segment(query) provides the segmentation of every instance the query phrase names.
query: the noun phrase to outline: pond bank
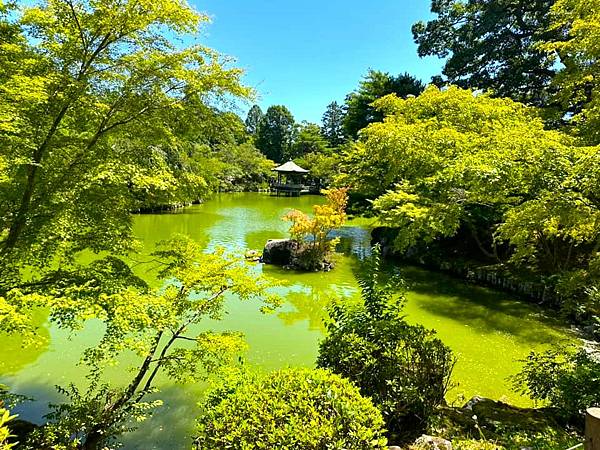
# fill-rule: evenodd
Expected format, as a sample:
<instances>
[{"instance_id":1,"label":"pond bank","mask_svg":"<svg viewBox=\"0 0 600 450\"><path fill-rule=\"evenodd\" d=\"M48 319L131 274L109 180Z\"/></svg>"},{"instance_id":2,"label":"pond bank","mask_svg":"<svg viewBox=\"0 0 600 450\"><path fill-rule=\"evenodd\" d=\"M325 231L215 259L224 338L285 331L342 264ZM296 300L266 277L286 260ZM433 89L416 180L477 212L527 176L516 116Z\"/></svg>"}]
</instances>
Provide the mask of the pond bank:
<instances>
[{"instance_id":1,"label":"pond bank","mask_svg":"<svg viewBox=\"0 0 600 450\"><path fill-rule=\"evenodd\" d=\"M533 280L522 277L510 271L508 267L501 264L487 265L466 260L462 258L452 258L444 257L425 251L421 252L416 249L410 249L402 254L395 250L393 244L396 234L394 228L378 227L372 230L372 244L381 246L382 254L387 258L422 266L428 269L447 273L462 279L467 282L494 288L500 290L518 295L520 298L555 308L559 306L558 296L552 285L545 283L541 280Z\"/></svg>"},{"instance_id":2,"label":"pond bank","mask_svg":"<svg viewBox=\"0 0 600 450\"><path fill-rule=\"evenodd\" d=\"M408 321L436 329L440 338L453 349L459 360L454 373L454 386L447 400L461 404L475 394L529 407L530 401L511 390L507 377L519 371L522 359L532 350L544 349L555 343L574 340L571 333L554 320L545 316L542 310L504 293L464 283L445 275L412 267L394 266L408 282L406 311ZM341 230L335 269L327 273L297 273L274 266L255 264L256 271L271 276L280 284L274 291L283 298L283 306L272 314L262 314L257 303L227 299L227 314L222 321L208 321L202 326L215 330L235 330L243 333L250 348L244 356L244 364L266 371L286 367L313 367L324 330L325 311L331 300L356 301L359 295L355 274L358 267L357 255L365 254L370 248L370 230L357 219ZM241 193L217 195L203 203L165 213L134 215L134 230L143 250L136 259L141 260L153 250L154 244L176 233L187 234L210 252L219 246L242 254L249 249L261 249L269 238L287 238L289 223L279 220L291 207L310 213L313 204L325 201L322 196L274 197L267 194ZM19 393L34 397L36 401L24 403L15 411L22 419L40 423L49 403L63 400L53 387L74 381L80 385L85 381L83 367L77 364L83 350L96 343L103 329L93 322L74 336L47 325L45 315L39 318L40 328L48 338L42 346L22 349L19 342L5 339L0 347L0 381ZM204 386L175 384L161 379L160 397L165 403L138 431L125 437L124 447L131 450L187 450ZM132 359L125 359L106 373L110 381L118 384ZM144 265L136 264L136 274L152 281L152 273Z\"/></svg>"}]
</instances>

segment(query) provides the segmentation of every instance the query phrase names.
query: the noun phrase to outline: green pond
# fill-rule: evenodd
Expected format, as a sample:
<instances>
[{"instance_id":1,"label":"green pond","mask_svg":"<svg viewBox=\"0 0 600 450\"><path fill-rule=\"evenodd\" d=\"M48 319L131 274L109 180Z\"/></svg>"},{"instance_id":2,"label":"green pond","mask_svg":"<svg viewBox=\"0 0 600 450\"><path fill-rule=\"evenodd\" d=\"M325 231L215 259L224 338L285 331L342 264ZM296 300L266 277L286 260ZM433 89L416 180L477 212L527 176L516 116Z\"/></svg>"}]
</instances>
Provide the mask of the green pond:
<instances>
[{"instance_id":1,"label":"green pond","mask_svg":"<svg viewBox=\"0 0 600 450\"><path fill-rule=\"evenodd\" d=\"M477 394L528 406L530 402L511 391L507 378L519 370L520 362L531 350L544 348L551 344L574 339L571 334L533 305L518 301L510 295L467 284L444 275L412 267L398 267L408 284L406 312L409 320L437 330L440 338L453 349L459 359L454 372L454 386L448 397L449 402L459 402ZM332 297L356 298L358 294L354 272L359 258L369 252L369 220L352 220L340 231L341 241L335 269L328 273L295 273L271 266L257 265L257 270L277 279L281 285L277 290L285 300L281 308L271 314L259 313L259 304L231 299L227 302L228 313L224 321L202 325L217 330L238 330L245 334L249 347L245 362L266 370L289 366L313 366L317 353L318 343L323 334L324 309ZM202 244L209 251L218 245L234 251L262 248L267 239L285 237L289 225L279 218L292 207L309 212L312 205L323 201L323 197L307 196L297 198L273 197L266 194L220 194L204 204L189 207L170 213L135 216L135 232L142 244L140 259L158 242L175 233L187 234ZM77 363L83 350L97 341L102 330L100 323L91 323L79 333L72 335L47 325L45 315L39 312L38 321L46 344L23 350L17 337L3 337L0 349L0 382L10 386L13 391L33 397L35 401L23 403L16 410L22 418L39 422L47 411L47 403L62 400L55 387L73 382L82 385L86 369ZM177 385L162 379L160 396L165 403L150 420L143 423L137 431L123 438L124 449L189 449L197 408L204 386ZM129 357L125 357L120 365L107 371L107 376L113 383L125 382ZM136 268L141 276L151 277L142 264Z\"/></svg>"}]
</instances>

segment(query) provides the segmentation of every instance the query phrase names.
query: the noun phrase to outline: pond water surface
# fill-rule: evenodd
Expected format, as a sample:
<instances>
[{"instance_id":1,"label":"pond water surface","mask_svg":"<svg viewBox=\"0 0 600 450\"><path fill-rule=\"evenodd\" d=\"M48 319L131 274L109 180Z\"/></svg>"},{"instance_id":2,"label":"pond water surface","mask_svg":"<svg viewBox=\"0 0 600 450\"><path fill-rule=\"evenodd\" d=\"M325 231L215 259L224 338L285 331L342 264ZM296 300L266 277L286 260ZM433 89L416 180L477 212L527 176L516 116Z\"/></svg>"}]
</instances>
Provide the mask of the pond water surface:
<instances>
[{"instance_id":1,"label":"pond water surface","mask_svg":"<svg viewBox=\"0 0 600 450\"><path fill-rule=\"evenodd\" d=\"M400 267L400 271L409 284L406 309L408 320L437 330L442 340L453 349L459 359L454 372L454 387L447 398L452 402L478 394L527 406L530 402L511 391L507 378L520 370L520 361L532 350L575 338L535 306L518 301L507 294L469 285L441 274L410 267ZM277 279L283 285L277 290L286 301L275 313L266 315L259 312L259 305L232 299L227 303L228 314L223 321L202 325L217 330L236 330L244 333L250 348L244 360L265 370L291 366L314 366L319 340L322 336L324 309L332 297L356 298L358 293L354 272L357 266L357 257L369 252L369 221L357 220L349 223L340 233L342 240L335 270L328 273L294 273L270 266L257 265L257 269ZM261 249L267 239L285 237L289 225L279 218L292 207L310 212L312 204L323 202L323 197L278 198L263 194L220 194L204 204L182 209L173 213L141 215L135 217L135 232L142 244L142 253L151 251L155 243L177 233L186 234L201 243L207 250L219 246L242 252L247 249ZM77 364L83 349L96 343L102 330L100 323L92 323L74 337L46 324L44 313L37 317L47 344L23 350L17 337L3 337L0 349L0 381L19 393L31 396L36 400L22 404L16 410L24 419L39 421L48 410L47 403L62 400L54 385L83 384L86 369ZM144 422L138 430L123 439L125 449L190 449L190 438L203 386L177 385L162 379L160 398L166 402L149 421ZM115 382L122 380L129 358L125 358L121 365L107 372L107 377ZM141 265L138 269L140 275L150 277Z\"/></svg>"}]
</instances>

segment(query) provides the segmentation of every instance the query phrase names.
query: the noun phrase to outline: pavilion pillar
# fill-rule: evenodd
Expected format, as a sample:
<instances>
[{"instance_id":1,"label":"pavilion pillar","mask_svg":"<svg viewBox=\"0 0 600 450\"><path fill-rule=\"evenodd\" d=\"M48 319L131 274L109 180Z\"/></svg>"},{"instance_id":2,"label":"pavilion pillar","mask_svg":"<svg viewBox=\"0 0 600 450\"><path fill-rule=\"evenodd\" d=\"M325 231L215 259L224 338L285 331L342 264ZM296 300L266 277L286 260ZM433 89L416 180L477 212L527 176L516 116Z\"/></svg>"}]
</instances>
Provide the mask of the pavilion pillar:
<instances>
[{"instance_id":1,"label":"pavilion pillar","mask_svg":"<svg viewBox=\"0 0 600 450\"><path fill-rule=\"evenodd\" d=\"M600 407L596 407L587 409L586 413L585 428L585 433L584 450L600 450Z\"/></svg>"}]
</instances>

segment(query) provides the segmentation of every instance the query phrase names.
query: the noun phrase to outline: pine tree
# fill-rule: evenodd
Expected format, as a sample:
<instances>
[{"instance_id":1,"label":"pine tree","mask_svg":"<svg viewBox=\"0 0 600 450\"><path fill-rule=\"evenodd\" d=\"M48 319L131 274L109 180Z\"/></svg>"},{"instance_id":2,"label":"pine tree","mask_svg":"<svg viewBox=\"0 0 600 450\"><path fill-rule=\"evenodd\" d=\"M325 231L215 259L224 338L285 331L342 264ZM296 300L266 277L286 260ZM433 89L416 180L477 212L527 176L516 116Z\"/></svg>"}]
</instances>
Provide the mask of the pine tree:
<instances>
[{"instance_id":1,"label":"pine tree","mask_svg":"<svg viewBox=\"0 0 600 450\"><path fill-rule=\"evenodd\" d=\"M279 105L269 107L264 117L260 122L256 135L255 145L266 157L276 162L282 162L285 157L289 154L293 140L295 129L295 121L290 111L285 106Z\"/></svg>"},{"instance_id":2,"label":"pine tree","mask_svg":"<svg viewBox=\"0 0 600 450\"><path fill-rule=\"evenodd\" d=\"M248 113L245 121L246 129L249 134L254 135L257 133L260 123L264 116L263 112L259 106L255 104L251 108Z\"/></svg>"},{"instance_id":3,"label":"pine tree","mask_svg":"<svg viewBox=\"0 0 600 450\"><path fill-rule=\"evenodd\" d=\"M344 112L342 106L335 101L329 104L322 118L322 122L321 133L328 141L331 147L337 147L345 141L345 138L343 126Z\"/></svg>"}]
</instances>

